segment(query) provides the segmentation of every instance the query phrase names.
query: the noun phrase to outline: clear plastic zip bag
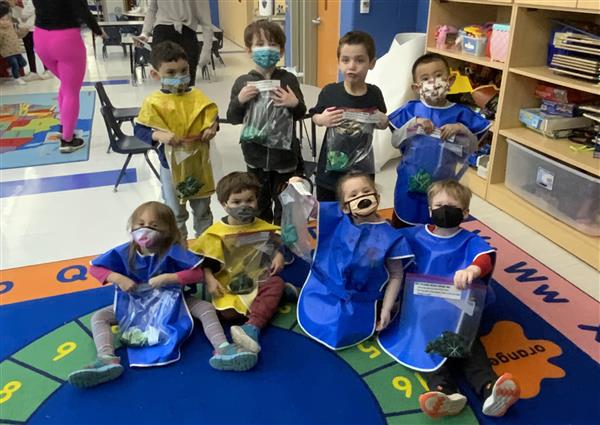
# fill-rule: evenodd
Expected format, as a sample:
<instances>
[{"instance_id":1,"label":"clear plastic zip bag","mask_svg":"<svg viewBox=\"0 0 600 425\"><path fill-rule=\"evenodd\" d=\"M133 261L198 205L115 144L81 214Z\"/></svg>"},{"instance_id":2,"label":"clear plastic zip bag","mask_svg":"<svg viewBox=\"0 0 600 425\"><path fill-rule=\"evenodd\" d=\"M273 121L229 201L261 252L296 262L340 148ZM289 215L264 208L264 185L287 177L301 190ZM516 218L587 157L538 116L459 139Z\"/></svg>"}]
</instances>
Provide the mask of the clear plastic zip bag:
<instances>
[{"instance_id":1,"label":"clear plastic zip bag","mask_svg":"<svg viewBox=\"0 0 600 425\"><path fill-rule=\"evenodd\" d=\"M316 200L310 190L310 184L307 182L294 182L289 184L286 188L279 196L282 206L281 236L284 244L297 256L308 262L312 262L312 243L313 239L308 231L307 224L316 204Z\"/></svg>"}]
</instances>

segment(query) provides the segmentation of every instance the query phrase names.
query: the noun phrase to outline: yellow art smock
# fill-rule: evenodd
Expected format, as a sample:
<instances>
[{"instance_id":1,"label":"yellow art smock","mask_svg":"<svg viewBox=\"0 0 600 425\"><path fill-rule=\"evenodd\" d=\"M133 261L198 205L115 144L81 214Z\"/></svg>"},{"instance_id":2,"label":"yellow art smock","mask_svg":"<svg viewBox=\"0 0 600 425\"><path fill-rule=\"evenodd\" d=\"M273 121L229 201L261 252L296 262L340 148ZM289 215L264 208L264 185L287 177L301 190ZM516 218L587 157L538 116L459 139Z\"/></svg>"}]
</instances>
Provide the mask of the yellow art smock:
<instances>
[{"instance_id":1,"label":"yellow art smock","mask_svg":"<svg viewBox=\"0 0 600 425\"><path fill-rule=\"evenodd\" d=\"M247 294L240 295L231 293L229 286L232 276L236 275L243 267L249 275L256 278L260 274L267 273L275 251L267 264L262 264L262 270L258 270L255 265L244 264L243 257L247 258L250 249L257 250L253 247L241 247L236 250L236 256L232 259L230 253L231 242L236 240L244 240L244 244L252 239L256 241L264 240L264 236L279 239L279 227L257 218L251 223L244 225L229 225L221 221L214 223L196 240L192 242L189 249L195 253L217 261L221 264L221 269L214 275L220 283L224 295L217 298L213 296L213 303L216 309L223 310L232 308L241 314L247 314L251 305L257 294L258 288Z\"/></svg>"},{"instance_id":2,"label":"yellow art smock","mask_svg":"<svg viewBox=\"0 0 600 425\"><path fill-rule=\"evenodd\" d=\"M183 94L176 95L158 91L146 98L135 122L153 129L172 132L177 138L184 138L198 136L218 119L218 112L216 104L195 87ZM178 147L165 146L165 154L171 171L174 189L190 175L202 184L198 193L188 197L180 197L182 203L189 199L202 198L209 196L214 192L215 187L209 153L209 143L197 141Z\"/></svg>"}]
</instances>

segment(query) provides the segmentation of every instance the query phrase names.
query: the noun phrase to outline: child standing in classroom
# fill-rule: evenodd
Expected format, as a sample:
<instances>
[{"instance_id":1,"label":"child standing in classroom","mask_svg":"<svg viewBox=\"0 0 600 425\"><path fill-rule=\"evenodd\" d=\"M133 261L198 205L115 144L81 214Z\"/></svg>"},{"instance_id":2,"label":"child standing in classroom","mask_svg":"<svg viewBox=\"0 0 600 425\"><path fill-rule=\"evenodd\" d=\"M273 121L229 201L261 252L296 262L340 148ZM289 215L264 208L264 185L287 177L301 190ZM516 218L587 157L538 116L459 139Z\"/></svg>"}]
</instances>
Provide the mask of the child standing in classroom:
<instances>
[{"instance_id":1,"label":"child standing in classroom","mask_svg":"<svg viewBox=\"0 0 600 425\"><path fill-rule=\"evenodd\" d=\"M412 69L413 82L412 88L419 96L419 100L412 100L389 115L389 122L395 130L392 140L394 147L402 149L404 156L397 169L398 176L395 189L392 223L395 227L404 227L417 224L425 224L429 222L429 215L427 199L427 187L431 182L430 175L433 168L446 166L447 178L451 178L454 171L454 164L438 164L438 158L451 158L440 153L442 142L453 140L454 136L466 138L468 145L476 147L478 142L491 126L490 122L466 106L450 102L446 98L449 89L453 84L455 77L450 75L450 68L445 58L439 54L429 53L417 58ZM439 139L434 141L429 137L437 128L439 132ZM421 136L413 132L420 127L426 135ZM420 179L426 183L419 184L419 175L428 177ZM465 152L458 152L463 158L469 155ZM462 145L455 148L462 151ZM408 145L407 140L412 140ZM415 164L413 158L417 158Z\"/></svg>"},{"instance_id":2,"label":"child standing in classroom","mask_svg":"<svg viewBox=\"0 0 600 425\"><path fill-rule=\"evenodd\" d=\"M302 119L307 111L298 80L292 73L276 66L284 52L286 37L281 27L276 23L265 20L259 20L248 25L244 33L245 45L255 64L255 68L248 73L237 78L231 90L231 98L227 113L227 120L233 124L244 123L240 141L243 155L249 172L256 176L261 185L260 193L258 199L259 218L278 225L281 221L281 206L278 196L282 188L291 176L303 173L303 164L300 145L294 131L294 121Z\"/></svg>"},{"instance_id":3,"label":"child standing in classroom","mask_svg":"<svg viewBox=\"0 0 600 425\"><path fill-rule=\"evenodd\" d=\"M189 201L193 214L193 225L196 237L212 224L213 219L210 207L210 197L214 190L214 183L211 163L209 156L209 142L216 134L218 127L218 113L216 104L195 87L190 88L189 63L185 52L178 44L167 41L154 46L151 53L151 76L162 84L161 90L154 93L145 99L135 123L135 135L146 143L153 145L158 144L158 154L161 165L160 175L163 200L174 212L179 230L186 241L188 233L186 223L189 216L186 205Z\"/></svg>"},{"instance_id":4,"label":"child standing in classroom","mask_svg":"<svg viewBox=\"0 0 600 425\"><path fill-rule=\"evenodd\" d=\"M327 84L319 94L317 105L310 110L315 125L328 127L319 156L316 179L318 200L335 202L337 183L344 174L350 171L359 171L369 174L373 179L375 173L374 158L372 148L372 132L374 128L383 129L388 128L388 120L385 114L387 110L382 93L378 87L365 82L366 74L375 66L376 56L374 41L370 35L361 31L351 31L340 38L337 50L338 68L343 77L343 82Z\"/></svg>"}]
</instances>

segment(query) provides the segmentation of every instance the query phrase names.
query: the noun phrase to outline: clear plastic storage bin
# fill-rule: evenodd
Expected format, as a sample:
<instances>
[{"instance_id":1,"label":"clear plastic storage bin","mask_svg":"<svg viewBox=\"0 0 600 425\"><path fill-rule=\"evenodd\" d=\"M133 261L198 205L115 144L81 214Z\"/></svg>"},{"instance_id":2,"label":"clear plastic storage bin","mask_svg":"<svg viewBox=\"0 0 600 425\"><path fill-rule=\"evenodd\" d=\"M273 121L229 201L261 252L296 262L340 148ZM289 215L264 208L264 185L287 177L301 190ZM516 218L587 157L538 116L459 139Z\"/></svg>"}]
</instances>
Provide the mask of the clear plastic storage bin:
<instances>
[{"instance_id":1,"label":"clear plastic storage bin","mask_svg":"<svg viewBox=\"0 0 600 425\"><path fill-rule=\"evenodd\" d=\"M470 36L463 32L461 32L462 38L462 50L464 53L476 56L486 56L487 37L474 37Z\"/></svg>"},{"instance_id":2,"label":"clear plastic storage bin","mask_svg":"<svg viewBox=\"0 0 600 425\"><path fill-rule=\"evenodd\" d=\"M507 164L505 182L507 188L537 207L560 220L586 234L600 237L600 179L581 172L538 153L511 140L507 140L508 144Z\"/></svg>"}]
</instances>

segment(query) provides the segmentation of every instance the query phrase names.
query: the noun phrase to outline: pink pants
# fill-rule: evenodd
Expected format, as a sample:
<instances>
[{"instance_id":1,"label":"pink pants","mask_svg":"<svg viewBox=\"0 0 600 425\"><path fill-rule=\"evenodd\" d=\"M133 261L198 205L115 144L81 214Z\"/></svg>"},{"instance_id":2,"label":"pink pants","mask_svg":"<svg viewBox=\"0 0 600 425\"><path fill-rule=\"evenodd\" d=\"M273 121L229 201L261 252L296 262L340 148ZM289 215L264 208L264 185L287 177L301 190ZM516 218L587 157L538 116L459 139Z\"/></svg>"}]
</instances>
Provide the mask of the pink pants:
<instances>
[{"instance_id":1,"label":"pink pants","mask_svg":"<svg viewBox=\"0 0 600 425\"><path fill-rule=\"evenodd\" d=\"M61 83L58 94L58 102L62 127L62 138L68 141L72 139L77 123L80 105L80 92L86 69L86 51L79 27L60 30L47 30L36 27L33 34L35 50L45 66L58 77Z\"/></svg>"}]
</instances>

